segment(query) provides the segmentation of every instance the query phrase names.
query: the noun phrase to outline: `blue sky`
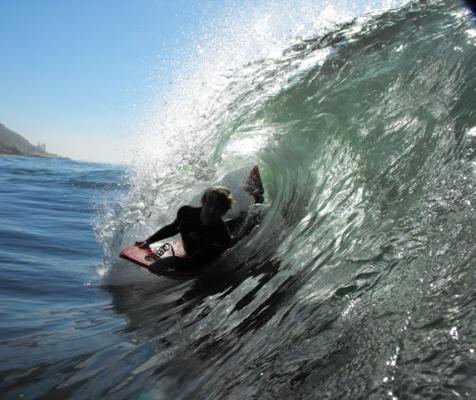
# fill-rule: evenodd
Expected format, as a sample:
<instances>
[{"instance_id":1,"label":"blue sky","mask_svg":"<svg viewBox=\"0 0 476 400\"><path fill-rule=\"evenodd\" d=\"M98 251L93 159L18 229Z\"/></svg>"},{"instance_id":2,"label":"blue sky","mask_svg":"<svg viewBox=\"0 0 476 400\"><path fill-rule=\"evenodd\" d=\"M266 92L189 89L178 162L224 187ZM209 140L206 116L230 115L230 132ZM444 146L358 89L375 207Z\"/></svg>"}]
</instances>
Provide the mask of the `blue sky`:
<instances>
[{"instance_id":1,"label":"blue sky","mask_svg":"<svg viewBox=\"0 0 476 400\"><path fill-rule=\"evenodd\" d=\"M400 0L341 0L334 2L322 0L52 0L0 0L0 123L21 134L34 144L46 143L48 151L75 159L106 162L127 162L124 156L131 141L140 136L141 125L153 117L164 118L153 108L162 100L168 101L167 92L176 85L172 80L181 78L181 67L195 69L193 61L199 61L202 56L210 64L224 65L225 70L245 64L255 57L273 56L291 37L313 34L335 23Z\"/></svg>"},{"instance_id":2,"label":"blue sky","mask_svg":"<svg viewBox=\"0 0 476 400\"><path fill-rule=\"evenodd\" d=\"M77 159L112 162L120 161L120 149L124 138L130 135L135 123L143 117L144 109L170 80L172 63L189 39L209 15L219 12L220 2L194 2L182 0L17 0L0 0L0 49L1 53L0 72L0 123L21 134L33 143L46 142L47 150Z\"/></svg>"}]
</instances>

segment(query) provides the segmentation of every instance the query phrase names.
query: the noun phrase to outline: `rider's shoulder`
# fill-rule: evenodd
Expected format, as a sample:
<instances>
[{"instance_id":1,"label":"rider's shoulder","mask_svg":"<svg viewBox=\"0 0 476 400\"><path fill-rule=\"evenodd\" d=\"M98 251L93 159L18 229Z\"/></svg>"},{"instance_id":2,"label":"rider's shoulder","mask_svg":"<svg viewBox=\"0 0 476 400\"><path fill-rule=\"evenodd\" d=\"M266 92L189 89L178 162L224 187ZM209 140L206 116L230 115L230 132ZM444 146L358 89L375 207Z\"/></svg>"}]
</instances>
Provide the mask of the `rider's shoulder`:
<instances>
[{"instance_id":1,"label":"rider's shoulder","mask_svg":"<svg viewBox=\"0 0 476 400\"><path fill-rule=\"evenodd\" d=\"M177 216L180 217L184 217L189 216L193 214L195 214L200 211L200 208L198 207L194 207L189 205L185 205L181 207L180 207L177 213Z\"/></svg>"}]
</instances>

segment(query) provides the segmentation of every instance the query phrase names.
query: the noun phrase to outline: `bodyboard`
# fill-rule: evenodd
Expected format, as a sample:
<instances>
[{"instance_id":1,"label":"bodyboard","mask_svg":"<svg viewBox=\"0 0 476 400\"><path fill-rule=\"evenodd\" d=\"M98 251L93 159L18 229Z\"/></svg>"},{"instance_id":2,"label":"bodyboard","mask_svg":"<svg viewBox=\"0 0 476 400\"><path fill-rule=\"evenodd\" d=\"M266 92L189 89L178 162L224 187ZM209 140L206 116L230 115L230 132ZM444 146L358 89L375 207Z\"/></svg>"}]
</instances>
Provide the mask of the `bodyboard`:
<instances>
[{"instance_id":1,"label":"bodyboard","mask_svg":"<svg viewBox=\"0 0 476 400\"><path fill-rule=\"evenodd\" d=\"M177 240L163 243L157 243L153 244L149 247L143 248L136 246L132 246L125 249L120 253L120 257L136 264L148 270L151 264L167 257L174 256L182 258L187 258L182 241ZM191 279L196 278L201 272L201 270L193 271L183 271L175 269L167 262L167 267L155 274L178 280Z\"/></svg>"}]
</instances>

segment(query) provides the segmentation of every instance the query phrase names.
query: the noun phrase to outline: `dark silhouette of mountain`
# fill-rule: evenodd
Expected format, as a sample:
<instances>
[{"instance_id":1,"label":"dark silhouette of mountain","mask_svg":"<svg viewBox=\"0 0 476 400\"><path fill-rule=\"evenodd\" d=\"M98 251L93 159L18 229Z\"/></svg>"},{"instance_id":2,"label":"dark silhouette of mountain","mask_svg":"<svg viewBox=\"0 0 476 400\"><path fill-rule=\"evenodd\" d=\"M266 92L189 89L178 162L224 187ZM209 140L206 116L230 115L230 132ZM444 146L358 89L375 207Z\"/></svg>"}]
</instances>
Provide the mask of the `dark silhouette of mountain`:
<instances>
[{"instance_id":1,"label":"dark silhouette of mountain","mask_svg":"<svg viewBox=\"0 0 476 400\"><path fill-rule=\"evenodd\" d=\"M64 158L57 155L46 152L46 144L40 144L36 146L32 145L29 141L19 134L9 129L0 123L0 154L43 157L60 158Z\"/></svg>"}]
</instances>

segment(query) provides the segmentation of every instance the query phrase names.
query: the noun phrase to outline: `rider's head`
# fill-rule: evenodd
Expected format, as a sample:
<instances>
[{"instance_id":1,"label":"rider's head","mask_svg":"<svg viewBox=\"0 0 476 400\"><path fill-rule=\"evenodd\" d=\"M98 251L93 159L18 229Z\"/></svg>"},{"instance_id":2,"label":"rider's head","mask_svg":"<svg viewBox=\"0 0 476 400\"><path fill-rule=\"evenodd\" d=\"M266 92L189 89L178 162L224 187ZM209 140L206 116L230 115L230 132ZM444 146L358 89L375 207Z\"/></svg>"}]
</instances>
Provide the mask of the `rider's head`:
<instances>
[{"instance_id":1,"label":"rider's head","mask_svg":"<svg viewBox=\"0 0 476 400\"><path fill-rule=\"evenodd\" d=\"M201 203L202 203L202 207L206 213L210 215L214 215L220 217L226 213L230 209L232 205L235 201L230 191L226 187L220 186L214 186L207 189L202 196Z\"/></svg>"}]
</instances>

